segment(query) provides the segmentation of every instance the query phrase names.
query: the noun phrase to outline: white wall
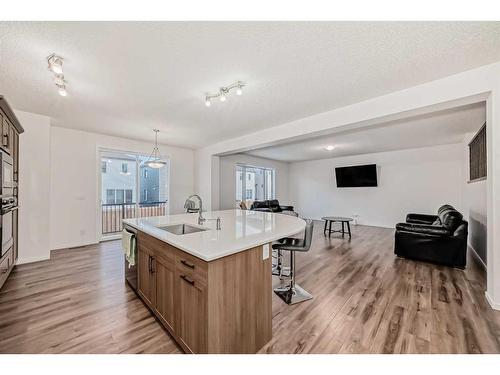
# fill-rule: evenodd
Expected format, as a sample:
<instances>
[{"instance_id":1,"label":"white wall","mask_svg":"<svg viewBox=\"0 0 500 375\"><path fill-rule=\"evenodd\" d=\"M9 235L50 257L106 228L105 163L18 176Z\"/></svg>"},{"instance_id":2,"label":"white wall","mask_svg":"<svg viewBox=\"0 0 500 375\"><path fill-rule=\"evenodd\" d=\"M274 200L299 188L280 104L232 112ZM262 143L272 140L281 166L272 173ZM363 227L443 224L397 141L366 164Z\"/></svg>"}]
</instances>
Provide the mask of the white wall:
<instances>
[{"instance_id":1,"label":"white wall","mask_svg":"<svg viewBox=\"0 0 500 375\"><path fill-rule=\"evenodd\" d=\"M441 146L352 156L292 163L290 165L290 195L292 203L302 217L317 218L328 215L344 215L348 216L359 215L358 223L368 225L394 228L395 224L404 221L407 213L435 213L440 205L448 203L460 210L462 206L462 149L461 144ZM377 163L378 187L337 188L334 171L335 167L357 165Z\"/></svg>"},{"instance_id":2,"label":"white wall","mask_svg":"<svg viewBox=\"0 0 500 375\"><path fill-rule=\"evenodd\" d=\"M25 131L20 136L19 175L19 225L18 234L19 238L18 257L18 264L48 259L50 255L49 246L49 222L50 160L50 117L38 115L20 111L14 111Z\"/></svg>"},{"instance_id":3,"label":"white wall","mask_svg":"<svg viewBox=\"0 0 500 375\"><path fill-rule=\"evenodd\" d=\"M99 199L98 177L100 172L98 160L98 148L102 148L146 153L150 153L153 145L150 143L57 127L52 127L51 136L50 238L50 249L79 246L96 242L99 237L100 223L98 219L96 203ZM183 148L160 145L161 153L170 159L170 175L169 208L171 214L183 212L184 201L194 190L194 179L193 172L194 154L192 150Z\"/></svg>"},{"instance_id":4,"label":"white wall","mask_svg":"<svg viewBox=\"0 0 500 375\"><path fill-rule=\"evenodd\" d=\"M248 165L275 169L275 185L276 198L283 204L289 204L289 163L279 161L256 157L244 154L237 154L220 157L220 165L219 169L220 181L220 209L230 209L235 208L236 186L235 174L236 170L236 164L246 164Z\"/></svg>"},{"instance_id":5,"label":"white wall","mask_svg":"<svg viewBox=\"0 0 500 375\"><path fill-rule=\"evenodd\" d=\"M468 240L470 246L475 252L485 266L487 262L487 189L487 180L485 180L469 183L469 150L468 145L476 133L469 133L464 137L464 141L462 145L463 161L463 175L462 179L463 189L463 204L464 208L463 213L465 218L469 223L469 233Z\"/></svg>"}]
</instances>

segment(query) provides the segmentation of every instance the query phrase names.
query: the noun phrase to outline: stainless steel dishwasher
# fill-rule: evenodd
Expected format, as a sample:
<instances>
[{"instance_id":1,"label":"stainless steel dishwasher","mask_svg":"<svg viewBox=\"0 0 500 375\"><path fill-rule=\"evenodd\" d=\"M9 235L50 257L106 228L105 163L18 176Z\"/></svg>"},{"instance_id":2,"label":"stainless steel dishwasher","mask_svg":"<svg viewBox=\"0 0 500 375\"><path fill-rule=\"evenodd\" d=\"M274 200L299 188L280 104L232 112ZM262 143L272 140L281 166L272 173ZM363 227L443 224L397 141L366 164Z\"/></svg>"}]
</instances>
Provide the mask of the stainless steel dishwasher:
<instances>
[{"instance_id":1,"label":"stainless steel dishwasher","mask_svg":"<svg viewBox=\"0 0 500 375\"><path fill-rule=\"evenodd\" d=\"M136 258L135 265L130 265L126 258L125 254L124 256L125 270L125 278L128 283L133 290L137 291L137 253L136 254ZM136 245L137 243L137 231L133 228L127 225L124 225L124 229L133 234L136 236Z\"/></svg>"}]
</instances>

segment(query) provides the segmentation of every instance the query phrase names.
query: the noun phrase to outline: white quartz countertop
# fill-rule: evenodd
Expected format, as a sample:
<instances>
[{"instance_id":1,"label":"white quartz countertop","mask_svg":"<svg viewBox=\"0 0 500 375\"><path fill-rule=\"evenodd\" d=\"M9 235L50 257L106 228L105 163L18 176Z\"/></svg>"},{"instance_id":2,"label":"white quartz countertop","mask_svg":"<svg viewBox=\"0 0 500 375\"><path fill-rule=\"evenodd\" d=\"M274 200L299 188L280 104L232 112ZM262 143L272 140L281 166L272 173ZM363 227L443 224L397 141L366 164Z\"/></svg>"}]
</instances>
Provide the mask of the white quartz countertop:
<instances>
[{"instance_id":1,"label":"white quartz countertop","mask_svg":"<svg viewBox=\"0 0 500 375\"><path fill-rule=\"evenodd\" d=\"M305 221L299 218L281 214L236 209L220 211L203 212L203 217L210 219L221 218L221 230L216 230L216 220L205 221L203 225L198 225L198 213L127 219L123 220L124 223L201 259L209 261L265 244L282 238L300 233L305 227ZM204 228L209 228L209 230L180 235L174 234L158 228L175 224L188 224L195 227Z\"/></svg>"}]
</instances>

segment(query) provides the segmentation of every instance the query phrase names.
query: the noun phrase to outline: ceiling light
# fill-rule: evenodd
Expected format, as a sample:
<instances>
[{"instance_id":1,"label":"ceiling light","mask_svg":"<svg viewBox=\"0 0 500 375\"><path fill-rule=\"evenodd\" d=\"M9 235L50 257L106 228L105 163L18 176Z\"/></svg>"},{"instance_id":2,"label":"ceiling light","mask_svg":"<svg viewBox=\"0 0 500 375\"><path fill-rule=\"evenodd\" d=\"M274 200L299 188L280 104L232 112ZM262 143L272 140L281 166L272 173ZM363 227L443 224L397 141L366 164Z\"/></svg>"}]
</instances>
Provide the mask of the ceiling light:
<instances>
[{"instance_id":1,"label":"ceiling light","mask_svg":"<svg viewBox=\"0 0 500 375\"><path fill-rule=\"evenodd\" d=\"M66 82L63 75L55 75L54 79L54 83L58 86L64 86Z\"/></svg>"},{"instance_id":2,"label":"ceiling light","mask_svg":"<svg viewBox=\"0 0 500 375\"><path fill-rule=\"evenodd\" d=\"M331 145L329 145L324 148L328 151L330 151L334 150L335 146Z\"/></svg>"},{"instance_id":3,"label":"ceiling light","mask_svg":"<svg viewBox=\"0 0 500 375\"><path fill-rule=\"evenodd\" d=\"M205 100L205 106L210 107L212 103L211 104L211 99L219 98L220 102L225 102L227 99L227 95L231 90L236 89L236 95L241 96L243 92L243 88L246 84L241 81L237 81L229 85L221 87L217 93L206 93Z\"/></svg>"},{"instance_id":4,"label":"ceiling light","mask_svg":"<svg viewBox=\"0 0 500 375\"><path fill-rule=\"evenodd\" d=\"M63 74L63 70L62 68L63 62L63 58L55 54L51 54L47 59L49 66L49 70L50 70L56 74Z\"/></svg>"},{"instance_id":5,"label":"ceiling light","mask_svg":"<svg viewBox=\"0 0 500 375\"><path fill-rule=\"evenodd\" d=\"M158 147L158 143L157 139L159 131L158 129L152 129L155 133L155 146L149 158L144 164L148 167L152 168L157 169L164 167L167 163L165 161L161 160L161 156Z\"/></svg>"},{"instance_id":6,"label":"ceiling light","mask_svg":"<svg viewBox=\"0 0 500 375\"><path fill-rule=\"evenodd\" d=\"M65 97L67 96L67 92L64 86L60 87L59 87L58 91L59 95Z\"/></svg>"},{"instance_id":7,"label":"ceiling light","mask_svg":"<svg viewBox=\"0 0 500 375\"><path fill-rule=\"evenodd\" d=\"M68 95L66 88L67 83L64 77L62 68L63 62L63 58L53 53L47 57L48 69L54 73L54 82L58 90L59 95L65 97Z\"/></svg>"}]
</instances>

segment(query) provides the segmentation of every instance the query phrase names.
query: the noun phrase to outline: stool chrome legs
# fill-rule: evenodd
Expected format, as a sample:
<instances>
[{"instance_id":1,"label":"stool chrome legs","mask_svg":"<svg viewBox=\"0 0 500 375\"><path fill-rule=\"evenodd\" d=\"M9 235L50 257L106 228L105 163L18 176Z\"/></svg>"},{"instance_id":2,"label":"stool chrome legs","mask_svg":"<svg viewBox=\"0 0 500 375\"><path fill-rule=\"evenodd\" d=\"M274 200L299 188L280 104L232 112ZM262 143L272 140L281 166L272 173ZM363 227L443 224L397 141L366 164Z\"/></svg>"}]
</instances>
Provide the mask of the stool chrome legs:
<instances>
[{"instance_id":1,"label":"stool chrome legs","mask_svg":"<svg viewBox=\"0 0 500 375\"><path fill-rule=\"evenodd\" d=\"M283 279L280 277L281 282L279 286L274 289L275 294L279 296L283 301L290 305L308 300L314 297L297 284L295 282L295 251L290 251L290 279L288 284L285 284Z\"/></svg>"}]
</instances>

